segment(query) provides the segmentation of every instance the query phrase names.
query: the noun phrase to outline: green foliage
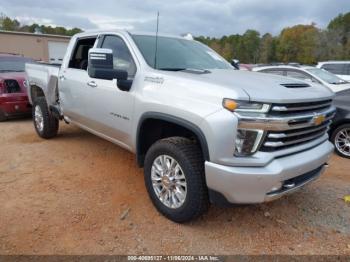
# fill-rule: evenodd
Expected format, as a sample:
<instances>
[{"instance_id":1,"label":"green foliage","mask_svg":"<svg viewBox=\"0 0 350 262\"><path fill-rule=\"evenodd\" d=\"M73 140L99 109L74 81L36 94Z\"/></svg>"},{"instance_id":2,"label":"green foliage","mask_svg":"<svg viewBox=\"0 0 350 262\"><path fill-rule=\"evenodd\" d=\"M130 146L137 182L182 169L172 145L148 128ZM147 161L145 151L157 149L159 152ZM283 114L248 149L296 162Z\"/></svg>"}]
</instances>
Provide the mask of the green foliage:
<instances>
[{"instance_id":1,"label":"green foliage","mask_svg":"<svg viewBox=\"0 0 350 262\"><path fill-rule=\"evenodd\" d=\"M19 29L20 25L19 21L18 21L15 19L12 20L11 18L4 16L6 15L1 14L0 17L0 27L2 30L17 31Z\"/></svg>"},{"instance_id":2,"label":"green foliage","mask_svg":"<svg viewBox=\"0 0 350 262\"><path fill-rule=\"evenodd\" d=\"M317 28L315 24L307 25L298 25L283 29L278 36L273 36L268 33L260 37L260 33L254 30L248 30L242 35L237 34L215 38L200 36L195 39L209 46L220 54L229 61L234 58L239 60L243 63L268 63L280 61L285 62L297 62L307 64L313 64L320 60L339 59L350 60L350 12L347 13L339 15L329 22L327 29L323 30ZM67 29L63 27L55 27L36 24L28 25L21 25L16 19L12 19L0 13L0 30L31 32L40 32L46 34L66 35L70 36L83 31L78 28Z\"/></svg>"},{"instance_id":3,"label":"green foliage","mask_svg":"<svg viewBox=\"0 0 350 262\"><path fill-rule=\"evenodd\" d=\"M195 39L208 45L219 53L229 61L234 58L238 59L243 63L260 63L283 62L297 62L305 64L313 64L321 60L341 59L350 60L350 12L345 14L341 14L332 20L325 31L316 27L314 23L310 25L298 25L283 29L277 37L270 34L264 34L261 38L259 32L252 30L247 30L243 35L235 34L237 35L224 36L221 38L211 38L202 36Z\"/></svg>"},{"instance_id":4,"label":"green foliage","mask_svg":"<svg viewBox=\"0 0 350 262\"><path fill-rule=\"evenodd\" d=\"M63 27L56 27L41 25L35 23L31 25L21 25L20 22L15 19L12 19L8 17L1 13L0 18L0 30L12 31L16 31L33 33L38 32L38 33L49 34L62 35L71 36L77 33L83 32L82 31L82 30L78 28L67 29Z\"/></svg>"},{"instance_id":5,"label":"green foliage","mask_svg":"<svg viewBox=\"0 0 350 262\"><path fill-rule=\"evenodd\" d=\"M276 55L277 39L274 38L271 34L267 33L261 38L259 52L259 62L262 63L268 63L274 61L276 61Z\"/></svg>"},{"instance_id":6,"label":"green foliage","mask_svg":"<svg viewBox=\"0 0 350 262\"><path fill-rule=\"evenodd\" d=\"M281 33L278 40L277 51L277 57L280 61L285 62L297 61L306 64L312 64L317 62L316 51L317 47L319 30L318 30L313 23L312 25L299 25L289 28L284 29Z\"/></svg>"}]
</instances>

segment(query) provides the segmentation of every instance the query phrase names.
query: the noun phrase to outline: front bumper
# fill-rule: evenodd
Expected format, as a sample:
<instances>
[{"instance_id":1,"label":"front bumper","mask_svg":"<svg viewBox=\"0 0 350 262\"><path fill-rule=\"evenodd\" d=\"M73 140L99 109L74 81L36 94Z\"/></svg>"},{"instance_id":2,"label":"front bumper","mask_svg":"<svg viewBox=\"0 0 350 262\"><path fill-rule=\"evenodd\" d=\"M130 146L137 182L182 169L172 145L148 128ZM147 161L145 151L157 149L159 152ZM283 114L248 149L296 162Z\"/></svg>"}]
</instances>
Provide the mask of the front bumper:
<instances>
[{"instance_id":1,"label":"front bumper","mask_svg":"<svg viewBox=\"0 0 350 262\"><path fill-rule=\"evenodd\" d=\"M207 185L210 191L220 195L229 203L241 204L256 203L260 203L276 199L284 195L295 191L318 177L324 170L325 165L333 152L334 147L328 140L309 150L291 155L275 159L263 167L237 167L221 165L209 162L205 162L205 172ZM288 187L283 187L279 190L271 190L280 183L284 184ZM216 202L213 198L211 202Z\"/></svg>"}]
</instances>

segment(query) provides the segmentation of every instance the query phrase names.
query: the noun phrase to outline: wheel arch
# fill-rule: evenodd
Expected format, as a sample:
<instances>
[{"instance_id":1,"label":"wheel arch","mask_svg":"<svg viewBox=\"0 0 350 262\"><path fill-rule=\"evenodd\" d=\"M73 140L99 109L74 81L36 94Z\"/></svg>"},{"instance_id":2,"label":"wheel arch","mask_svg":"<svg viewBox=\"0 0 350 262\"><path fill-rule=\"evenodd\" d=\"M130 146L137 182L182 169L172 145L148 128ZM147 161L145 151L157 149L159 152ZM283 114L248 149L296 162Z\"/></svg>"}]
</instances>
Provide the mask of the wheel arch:
<instances>
[{"instance_id":1,"label":"wheel arch","mask_svg":"<svg viewBox=\"0 0 350 262\"><path fill-rule=\"evenodd\" d=\"M330 128L329 133L330 137L331 137L336 129L340 126L346 124L350 124L350 115L346 117L339 120L333 122Z\"/></svg>"},{"instance_id":2,"label":"wheel arch","mask_svg":"<svg viewBox=\"0 0 350 262\"><path fill-rule=\"evenodd\" d=\"M43 89L37 85L31 85L30 88L30 93L29 91L30 96L31 104L34 104L36 98L39 97L45 97L45 94Z\"/></svg>"},{"instance_id":3,"label":"wheel arch","mask_svg":"<svg viewBox=\"0 0 350 262\"><path fill-rule=\"evenodd\" d=\"M167 128L174 128L177 130L172 130L170 133L174 132L174 136L177 136L176 132L185 132L187 136L189 134L193 134L198 142L202 152L205 162L210 160L208 144L205 136L201 129L196 125L189 121L175 116L163 113L155 112L147 112L142 115L139 122L137 127L136 140L136 150L137 162L140 167L143 167L145 155L150 146L157 140L170 137L161 133L165 130L157 130L160 131L148 140L147 139L147 133L156 128L162 129L164 124ZM149 127L148 123L154 123L161 124L161 126Z\"/></svg>"}]
</instances>

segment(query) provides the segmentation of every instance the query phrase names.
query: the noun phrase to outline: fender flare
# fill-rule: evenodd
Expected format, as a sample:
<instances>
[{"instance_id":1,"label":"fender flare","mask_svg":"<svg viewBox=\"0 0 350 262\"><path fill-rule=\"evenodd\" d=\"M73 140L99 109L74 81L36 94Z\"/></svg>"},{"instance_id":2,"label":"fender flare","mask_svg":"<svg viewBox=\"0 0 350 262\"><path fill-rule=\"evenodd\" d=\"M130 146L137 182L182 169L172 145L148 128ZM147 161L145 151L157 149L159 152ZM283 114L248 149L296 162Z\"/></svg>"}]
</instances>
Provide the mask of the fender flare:
<instances>
[{"instance_id":1,"label":"fender flare","mask_svg":"<svg viewBox=\"0 0 350 262\"><path fill-rule=\"evenodd\" d=\"M204 134L200 128L196 125L184 119L178 117L163 113L155 112L146 112L141 116L137 127L136 140L136 149L137 161L140 166L142 159L140 152L139 154L141 145L140 140L140 130L142 125L146 120L151 119L161 120L169 122L183 127L189 130L195 134L199 141L202 151L204 160L209 162L210 158L208 145Z\"/></svg>"}]
</instances>

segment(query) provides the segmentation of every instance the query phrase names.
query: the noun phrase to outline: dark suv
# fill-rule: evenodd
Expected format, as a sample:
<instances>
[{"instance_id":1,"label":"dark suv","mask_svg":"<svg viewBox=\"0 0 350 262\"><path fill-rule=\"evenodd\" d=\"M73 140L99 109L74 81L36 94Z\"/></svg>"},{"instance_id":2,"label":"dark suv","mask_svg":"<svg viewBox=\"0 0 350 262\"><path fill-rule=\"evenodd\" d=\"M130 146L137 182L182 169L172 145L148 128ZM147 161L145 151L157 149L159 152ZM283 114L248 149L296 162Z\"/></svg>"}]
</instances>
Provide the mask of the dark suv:
<instances>
[{"instance_id":1,"label":"dark suv","mask_svg":"<svg viewBox=\"0 0 350 262\"><path fill-rule=\"evenodd\" d=\"M343 157L350 158L350 90L346 90L336 93L336 96L334 100L334 104L337 108L337 112L330 130L330 134L331 140L334 144L336 149L337 154Z\"/></svg>"}]
</instances>

